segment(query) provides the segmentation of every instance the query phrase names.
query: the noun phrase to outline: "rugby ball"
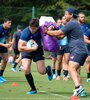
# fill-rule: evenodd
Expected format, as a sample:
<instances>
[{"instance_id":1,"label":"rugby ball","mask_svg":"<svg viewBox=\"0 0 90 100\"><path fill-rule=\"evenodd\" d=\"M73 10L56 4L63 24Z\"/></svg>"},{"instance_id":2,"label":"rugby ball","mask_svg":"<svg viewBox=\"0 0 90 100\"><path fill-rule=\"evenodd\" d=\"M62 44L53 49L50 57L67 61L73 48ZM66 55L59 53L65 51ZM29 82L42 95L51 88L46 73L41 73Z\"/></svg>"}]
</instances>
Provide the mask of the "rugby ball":
<instances>
[{"instance_id":1,"label":"rugby ball","mask_svg":"<svg viewBox=\"0 0 90 100\"><path fill-rule=\"evenodd\" d=\"M12 63L14 59L13 56L10 56L8 60L11 64Z\"/></svg>"},{"instance_id":2,"label":"rugby ball","mask_svg":"<svg viewBox=\"0 0 90 100\"><path fill-rule=\"evenodd\" d=\"M27 47L31 47L32 48L34 44L34 40L29 40L26 45Z\"/></svg>"}]
</instances>

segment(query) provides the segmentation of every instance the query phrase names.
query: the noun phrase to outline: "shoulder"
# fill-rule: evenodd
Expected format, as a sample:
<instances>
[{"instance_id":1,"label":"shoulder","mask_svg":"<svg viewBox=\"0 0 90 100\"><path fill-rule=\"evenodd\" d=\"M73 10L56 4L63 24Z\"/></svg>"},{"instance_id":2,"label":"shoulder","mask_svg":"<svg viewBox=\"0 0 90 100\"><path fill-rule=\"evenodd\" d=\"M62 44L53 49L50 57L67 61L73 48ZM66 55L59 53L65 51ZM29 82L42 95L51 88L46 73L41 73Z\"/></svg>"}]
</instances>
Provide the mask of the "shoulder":
<instances>
[{"instance_id":1,"label":"shoulder","mask_svg":"<svg viewBox=\"0 0 90 100\"><path fill-rule=\"evenodd\" d=\"M90 29L88 29L85 34L86 36L90 36Z\"/></svg>"},{"instance_id":2,"label":"shoulder","mask_svg":"<svg viewBox=\"0 0 90 100\"><path fill-rule=\"evenodd\" d=\"M3 28L3 24L1 24L0 27L0 29Z\"/></svg>"},{"instance_id":3,"label":"shoulder","mask_svg":"<svg viewBox=\"0 0 90 100\"><path fill-rule=\"evenodd\" d=\"M23 33L28 32L26 33L30 32L29 27L27 27L21 32Z\"/></svg>"},{"instance_id":4,"label":"shoulder","mask_svg":"<svg viewBox=\"0 0 90 100\"><path fill-rule=\"evenodd\" d=\"M89 29L85 32L88 33L90 34L90 29Z\"/></svg>"}]
</instances>

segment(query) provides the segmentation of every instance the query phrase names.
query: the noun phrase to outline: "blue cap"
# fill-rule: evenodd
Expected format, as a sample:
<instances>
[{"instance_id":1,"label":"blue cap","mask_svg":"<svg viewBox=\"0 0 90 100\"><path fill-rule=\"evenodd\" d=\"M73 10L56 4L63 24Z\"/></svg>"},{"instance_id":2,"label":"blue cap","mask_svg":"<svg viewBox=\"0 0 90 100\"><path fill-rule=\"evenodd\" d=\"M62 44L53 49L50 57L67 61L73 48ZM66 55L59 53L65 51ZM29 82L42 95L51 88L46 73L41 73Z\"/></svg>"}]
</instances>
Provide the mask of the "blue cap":
<instances>
[{"instance_id":1,"label":"blue cap","mask_svg":"<svg viewBox=\"0 0 90 100\"><path fill-rule=\"evenodd\" d=\"M73 13L74 16L79 17L77 13L77 9L74 7L69 7L65 9L67 10L66 11L70 12L68 13Z\"/></svg>"},{"instance_id":2,"label":"blue cap","mask_svg":"<svg viewBox=\"0 0 90 100\"><path fill-rule=\"evenodd\" d=\"M17 29L22 29L22 27L23 26L19 25L18 24Z\"/></svg>"}]
</instances>

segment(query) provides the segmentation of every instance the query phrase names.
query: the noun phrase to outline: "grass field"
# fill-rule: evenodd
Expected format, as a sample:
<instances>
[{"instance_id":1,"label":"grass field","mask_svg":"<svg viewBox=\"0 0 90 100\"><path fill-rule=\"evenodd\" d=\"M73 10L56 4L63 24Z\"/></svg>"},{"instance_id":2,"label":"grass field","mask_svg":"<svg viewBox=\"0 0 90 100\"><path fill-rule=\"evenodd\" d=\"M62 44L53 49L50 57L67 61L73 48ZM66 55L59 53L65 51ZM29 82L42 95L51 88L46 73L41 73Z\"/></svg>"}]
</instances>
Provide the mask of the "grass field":
<instances>
[{"instance_id":1,"label":"grass field","mask_svg":"<svg viewBox=\"0 0 90 100\"><path fill-rule=\"evenodd\" d=\"M2 83L0 83L0 100L69 100L70 96L72 96L74 88L74 86L73 82L70 77L70 81L64 81L62 77L60 81L56 81L56 79L54 79L51 81L48 80L47 75L40 75L37 71L36 64L34 63L32 63L32 72L35 82L35 83L38 93L33 95L27 95L26 92L27 92L31 89L30 88L25 78L24 73L23 71L17 72L16 73L11 71L12 65L13 64L8 63L6 70L4 74L5 78L9 81L8 82ZM90 100L90 84L86 82L86 71L84 66L83 65L81 72L82 79L84 86L86 93L87 91L87 96L85 97L80 97L80 100ZM49 59L50 60L45 60L46 65L51 64L51 60ZM19 84L17 85L10 85L14 82L16 82ZM63 77L63 74L62 75Z\"/></svg>"}]
</instances>

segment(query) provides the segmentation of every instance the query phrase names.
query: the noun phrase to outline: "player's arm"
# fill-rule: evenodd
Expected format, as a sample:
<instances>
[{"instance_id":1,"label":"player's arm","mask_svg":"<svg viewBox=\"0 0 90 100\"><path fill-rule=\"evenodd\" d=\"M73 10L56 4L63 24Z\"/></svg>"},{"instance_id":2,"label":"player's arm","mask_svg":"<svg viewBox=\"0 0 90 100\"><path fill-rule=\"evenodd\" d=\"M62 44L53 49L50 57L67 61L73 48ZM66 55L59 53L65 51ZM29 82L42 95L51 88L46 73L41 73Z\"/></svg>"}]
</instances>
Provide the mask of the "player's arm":
<instances>
[{"instance_id":1,"label":"player's arm","mask_svg":"<svg viewBox=\"0 0 90 100\"><path fill-rule=\"evenodd\" d=\"M59 39L61 39L65 37L64 31L63 33L62 30L48 30L47 27L44 26L44 31L48 34L52 36L55 36Z\"/></svg>"},{"instance_id":2,"label":"player's arm","mask_svg":"<svg viewBox=\"0 0 90 100\"><path fill-rule=\"evenodd\" d=\"M84 34L84 39L85 43L90 44L90 42L89 38L85 35Z\"/></svg>"},{"instance_id":3,"label":"player's arm","mask_svg":"<svg viewBox=\"0 0 90 100\"><path fill-rule=\"evenodd\" d=\"M9 50L13 50L13 47L15 43L16 40L17 39L13 38L11 43L12 45L9 49Z\"/></svg>"},{"instance_id":4,"label":"player's arm","mask_svg":"<svg viewBox=\"0 0 90 100\"><path fill-rule=\"evenodd\" d=\"M35 41L33 47L28 47L26 46L27 42L22 40L19 40L18 46L18 50L24 52L29 52L36 51L38 48L38 46Z\"/></svg>"},{"instance_id":5,"label":"player's arm","mask_svg":"<svg viewBox=\"0 0 90 100\"><path fill-rule=\"evenodd\" d=\"M0 43L0 46L5 46L3 47L10 48L11 46L11 44L8 44Z\"/></svg>"},{"instance_id":6,"label":"player's arm","mask_svg":"<svg viewBox=\"0 0 90 100\"><path fill-rule=\"evenodd\" d=\"M10 41L11 43L11 34L9 33L7 38L9 43Z\"/></svg>"}]
</instances>

